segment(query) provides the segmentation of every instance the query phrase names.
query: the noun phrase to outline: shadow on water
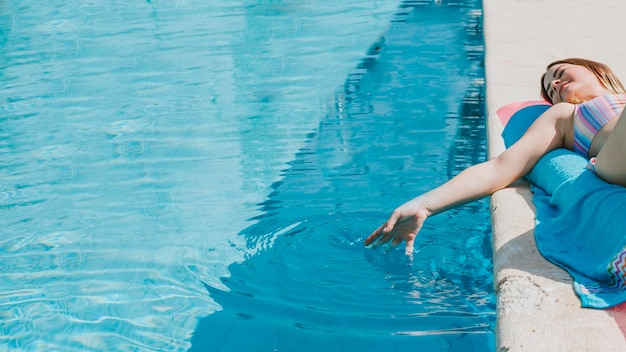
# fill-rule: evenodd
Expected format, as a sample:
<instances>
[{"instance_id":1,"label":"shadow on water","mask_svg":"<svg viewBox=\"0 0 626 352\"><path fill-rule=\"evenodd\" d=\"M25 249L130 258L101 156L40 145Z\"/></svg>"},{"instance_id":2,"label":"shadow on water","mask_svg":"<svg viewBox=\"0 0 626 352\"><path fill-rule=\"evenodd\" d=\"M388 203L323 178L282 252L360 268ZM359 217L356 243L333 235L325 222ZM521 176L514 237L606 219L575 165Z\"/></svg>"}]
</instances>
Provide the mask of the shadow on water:
<instances>
[{"instance_id":1,"label":"shadow on water","mask_svg":"<svg viewBox=\"0 0 626 352\"><path fill-rule=\"evenodd\" d=\"M329 113L284 172L282 180L272 186L273 191L261 206L264 213L242 232L247 248L241 248L247 259L229 266L230 276L205 285L211 296L223 309L200 320L193 337L191 351L388 351L420 350L425 351L484 351L493 349L494 299L491 291L490 232L486 202L481 202L429 219L423 230L413 258L405 257L402 250L376 251L362 247L363 238L381 223L392 209L412 196L436 186L466 167L486 158L484 135L485 116L481 20L476 1L456 2L404 1L384 38L374 45L346 81L342 91L334 96Z\"/></svg>"}]
</instances>

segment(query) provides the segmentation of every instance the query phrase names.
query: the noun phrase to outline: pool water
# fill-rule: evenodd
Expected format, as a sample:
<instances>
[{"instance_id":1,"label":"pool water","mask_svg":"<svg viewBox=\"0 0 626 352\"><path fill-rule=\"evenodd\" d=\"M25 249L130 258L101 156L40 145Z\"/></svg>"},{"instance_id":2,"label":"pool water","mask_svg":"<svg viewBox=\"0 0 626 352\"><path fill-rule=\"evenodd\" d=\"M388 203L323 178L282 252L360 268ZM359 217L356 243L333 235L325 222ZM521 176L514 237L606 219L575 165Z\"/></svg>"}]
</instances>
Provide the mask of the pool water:
<instances>
[{"instance_id":1,"label":"pool water","mask_svg":"<svg viewBox=\"0 0 626 352\"><path fill-rule=\"evenodd\" d=\"M2 97L0 106L0 350L305 351L472 351L494 350L493 333L495 321L488 206L485 199L429 219L421 233L412 260L400 250L383 251L364 248L361 241L384 220L395 206L445 181L465 167L485 159L483 47L479 1L220 1L25 1L0 3Z\"/></svg>"}]
</instances>

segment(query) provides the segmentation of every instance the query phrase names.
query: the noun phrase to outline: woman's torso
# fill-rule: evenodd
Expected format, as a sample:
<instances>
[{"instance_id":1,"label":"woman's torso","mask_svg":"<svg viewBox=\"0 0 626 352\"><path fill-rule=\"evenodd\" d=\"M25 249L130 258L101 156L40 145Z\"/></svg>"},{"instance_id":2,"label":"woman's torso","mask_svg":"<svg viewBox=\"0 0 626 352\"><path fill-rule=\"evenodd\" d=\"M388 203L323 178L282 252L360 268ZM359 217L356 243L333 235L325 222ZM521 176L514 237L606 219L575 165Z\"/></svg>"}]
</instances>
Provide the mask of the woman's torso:
<instances>
[{"instance_id":1,"label":"woman's torso","mask_svg":"<svg viewBox=\"0 0 626 352\"><path fill-rule=\"evenodd\" d=\"M574 108L574 112L571 119L571 132L572 140L566 141L566 145L571 144L571 149L580 154L586 157L594 157L603 146L614 127L618 117L626 105L626 94L620 95L608 95L600 96L581 104L577 104Z\"/></svg>"}]
</instances>

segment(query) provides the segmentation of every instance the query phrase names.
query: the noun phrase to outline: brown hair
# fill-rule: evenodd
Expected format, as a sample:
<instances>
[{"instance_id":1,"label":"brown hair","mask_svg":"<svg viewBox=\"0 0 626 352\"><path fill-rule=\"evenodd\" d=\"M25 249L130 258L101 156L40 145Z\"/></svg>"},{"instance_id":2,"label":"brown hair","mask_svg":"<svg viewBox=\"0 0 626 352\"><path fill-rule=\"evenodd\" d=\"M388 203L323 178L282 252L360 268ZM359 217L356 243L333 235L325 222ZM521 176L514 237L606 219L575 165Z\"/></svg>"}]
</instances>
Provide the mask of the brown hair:
<instances>
[{"instance_id":1,"label":"brown hair","mask_svg":"<svg viewBox=\"0 0 626 352\"><path fill-rule=\"evenodd\" d=\"M603 86L614 94L626 94L626 90L619 79L607 65L587 59L577 58L570 58L568 59L558 60L551 63L546 67L546 71L552 67L559 64L568 64L582 66L591 71L598 79ZM553 104L553 102L544 86L544 81L546 74L545 72L541 77L541 97Z\"/></svg>"}]
</instances>

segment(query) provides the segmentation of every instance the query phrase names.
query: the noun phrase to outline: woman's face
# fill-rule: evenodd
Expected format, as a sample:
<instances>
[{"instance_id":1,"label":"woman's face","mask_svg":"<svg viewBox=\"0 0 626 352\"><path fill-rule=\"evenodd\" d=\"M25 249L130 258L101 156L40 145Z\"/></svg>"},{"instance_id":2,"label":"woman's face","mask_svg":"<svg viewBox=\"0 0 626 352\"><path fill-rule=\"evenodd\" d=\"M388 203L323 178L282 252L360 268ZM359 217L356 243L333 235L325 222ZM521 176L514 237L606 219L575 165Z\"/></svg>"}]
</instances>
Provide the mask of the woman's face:
<instances>
[{"instance_id":1,"label":"woman's face","mask_svg":"<svg viewBox=\"0 0 626 352\"><path fill-rule=\"evenodd\" d=\"M544 86L553 103L565 102L576 103L592 99L598 96L610 93L600 82L596 76L589 70L583 66L568 64L557 64L548 69L543 81Z\"/></svg>"}]
</instances>

